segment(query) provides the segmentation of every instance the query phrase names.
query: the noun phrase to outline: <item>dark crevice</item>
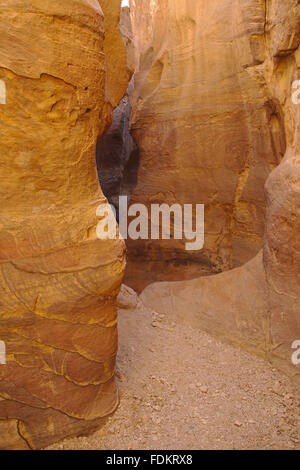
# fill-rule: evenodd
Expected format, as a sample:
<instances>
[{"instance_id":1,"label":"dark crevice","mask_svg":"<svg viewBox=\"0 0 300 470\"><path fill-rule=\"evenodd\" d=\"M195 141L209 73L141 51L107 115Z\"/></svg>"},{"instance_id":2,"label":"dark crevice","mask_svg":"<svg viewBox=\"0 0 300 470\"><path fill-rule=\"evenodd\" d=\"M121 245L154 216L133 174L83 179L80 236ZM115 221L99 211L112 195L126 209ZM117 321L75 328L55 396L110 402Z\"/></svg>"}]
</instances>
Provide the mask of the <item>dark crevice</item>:
<instances>
[{"instance_id":1,"label":"dark crevice","mask_svg":"<svg viewBox=\"0 0 300 470\"><path fill-rule=\"evenodd\" d=\"M17 422L17 428L18 434L22 440L24 440L26 444L30 450L33 450L33 447L32 446L22 433L20 427L21 422L19 419Z\"/></svg>"},{"instance_id":2,"label":"dark crevice","mask_svg":"<svg viewBox=\"0 0 300 470\"><path fill-rule=\"evenodd\" d=\"M107 199L112 204L118 209L119 196L130 196L136 187L139 164L139 150L130 133L130 114L131 110L130 97L130 88L129 86L128 93L121 101L116 109L114 110L112 123L108 131L98 142L96 152L96 158L99 181L103 192Z\"/></svg>"}]
</instances>

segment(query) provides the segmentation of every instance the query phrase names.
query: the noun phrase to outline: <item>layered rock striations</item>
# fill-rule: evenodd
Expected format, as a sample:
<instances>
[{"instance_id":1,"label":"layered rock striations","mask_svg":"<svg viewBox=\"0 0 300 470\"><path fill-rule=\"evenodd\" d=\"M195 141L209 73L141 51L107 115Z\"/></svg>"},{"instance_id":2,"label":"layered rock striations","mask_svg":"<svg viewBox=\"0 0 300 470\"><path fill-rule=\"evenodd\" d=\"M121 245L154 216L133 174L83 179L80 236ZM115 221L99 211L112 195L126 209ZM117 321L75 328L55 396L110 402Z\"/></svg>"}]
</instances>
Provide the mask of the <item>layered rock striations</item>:
<instances>
[{"instance_id":1,"label":"layered rock striations","mask_svg":"<svg viewBox=\"0 0 300 470\"><path fill-rule=\"evenodd\" d=\"M300 340L300 320L299 316L300 308L300 106L299 93L295 94L295 84L300 88L300 53L299 49L300 41L300 6L298 1L292 0L283 3L278 0L272 0L267 3L267 24L266 28L267 58L264 69L264 75L273 99L278 102L283 114L287 143L287 148L284 158L281 163L271 174L266 183L265 189L267 205L263 258L263 262L266 274L269 311L269 317L267 333L267 339L270 343L270 355L273 361L291 375L295 375L299 383L299 369L291 362L291 347L294 341Z\"/></svg>"},{"instance_id":2,"label":"layered rock striations","mask_svg":"<svg viewBox=\"0 0 300 470\"><path fill-rule=\"evenodd\" d=\"M262 53L265 60L246 68L250 78L260 84L269 97L271 115L265 127L250 131L261 135L268 130L270 123L273 130L283 127L286 143L286 152L279 165L272 172L265 183L266 213L263 249L251 260L243 266L218 275L181 282L152 284L143 291L142 298L145 303L160 312L169 312L175 318L179 316L194 326L205 330L226 341L260 355L268 359L295 379L299 384L299 373L296 365L292 363L293 343L300 340L300 322L299 318L300 298L300 175L300 142L299 138L300 112L299 96L295 95L295 82L299 80L300 56L299 52L300 34L300 6L298 1L267 0ZM252 192L260 191L259 181L251 178L247 184ZM253 140L253 149L257 141ZM252 2L254 6L260 2Z\"/></svg>"},{"instance_id":3,"label":"layered rock striations","mask_svg":"<svg viewBox=\"0 0 300 470\"><path fill-rule=\"evenodd\" d=\"M125 266L124 242L119 240L100 241L96 237L96 208L107 200L99 188L95 160L96 140L110 127L109 137L119 139L117 170L108 142L106 159L109 164L102 176L112 197L133 192L131 202L154 203L205 203L205 250L187 253L182 240L129 241L130 263L128 280L139 289L154 279L181 279L228 270L222 273L179 282L150 284L140 298L157 312L167 312L226 341L272 360L274 364L294 376L298 373L291 361L292 343L300 338L299 312L300 238L299 136L300 104L294 104L292 83L299 78L300 7L298 0L228 0L221 2L214 0L131 0L132 33L127 15L120 23L131 53L126 60L124 42L119 33L120 1L90 0L30 0L0 0L0 190L2 201L0 221L0 449L40 448L66 437L92 432L119 403L113 372L117 347L117 301ZM110 129L112 111L124 96L134 63L136 68L132 106L132 130L140 150L140 160L128 150L128 98L122 101ZM135 305L138 301L127 287L119 294L119 306Z\"/></svg>"},{"instance_id":4,"label":"layered rock striations","mask_svg":"<svg viewBox=\"0 0 300 470\"><path fill-rule=\"evenodd\" d=\"M112 108L125 92L127 72L126 58L113 39L114 49L110 50L110 39L105 44L103 14L97 0L32 0L28 2L17 0L0 0L0 79L6 90L6 97L0 106L0 192L1 196L0 223L0 339L6 345L6 364L0 364L0 449L40 448L65 437L90 432L101 424L104 417L115 409L118 403L118 394L114 379L114 369L117 346L117 327L116 298L122 281L125 264L124 241L115 240L99 241L96 236L96 208L106 201L99 187L96 169L95 152L97 137L110 125ZM109 19L109 8L105 22L108 28L115 28L116 18Z\"/></svg>"},{"instance_id":5,"label":"layered rock striations","mask_svg":"<svg viewBox=\"0 0 300 470\"><path fill-rule=\"evenodd\" d=\"M205 204L205 247L200 252L186 252L183 241L140 241L129 244L129 262L127 283L140 289L152 280L177 280L224 271L243 264L256 255L262 246L265 212L264 184L268 176L281 160L287 147L282 112L277 100L272 97L264 79L253 72L266 58L265 40L266 4L264 0L227 1L181 0L132 0L131 14L136 52L136 67L132 119L132 133L140 151L140 163L137 186L132 197L132 202L179 204ZM151 268L145 270L145 263Z\"/></svg>"}]
</instances>

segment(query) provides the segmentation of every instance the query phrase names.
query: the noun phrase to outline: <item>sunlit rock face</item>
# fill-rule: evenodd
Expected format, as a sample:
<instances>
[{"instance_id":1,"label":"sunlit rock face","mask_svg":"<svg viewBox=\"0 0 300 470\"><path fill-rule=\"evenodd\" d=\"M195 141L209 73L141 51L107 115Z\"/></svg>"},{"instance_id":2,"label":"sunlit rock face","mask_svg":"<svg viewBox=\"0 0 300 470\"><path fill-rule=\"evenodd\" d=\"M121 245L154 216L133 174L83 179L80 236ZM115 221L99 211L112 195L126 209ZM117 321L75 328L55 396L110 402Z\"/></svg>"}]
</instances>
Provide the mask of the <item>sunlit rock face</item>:
<instances>
[{"instance_id":1,"label":"sunlit rock face","mask_svg":"<svg viewBox=\"0 0 300 470\"><path fill-rule=\"evenodd\" d=\"M0 222L0 339L6 346L6 365L0 364L0 448L40 448L65 437L89 432L99 427L104 417L115 409L118 403L118 395L114 379L114 366L117 347L116 298L122 281L125 264L123 241L99 241L96 236L96 206L106 201L98 184L95 160L96 139L110 124L112 107L126 91L126 57L116 48L111 52L110 61L117 55L120 83L116 94L117 79L112 72L106 75L105 53L109 54L109 44L104 44L103 14L97 0L32 0L28 3L20 0L0 0L0 78L6 89L6 104L0 104L0 191L1 195ZM109 29L109 11L105 22Z\"/></svg>"},{"instance_id":2,"label":"sunlit rock face","mask_svg":"<svg viewBox=\"0 0 300 470\"><path fill-rule=\"evenodd\" d=\"M120 30L121 8L121 0L98 0L104 15L104 23L105 35L104 48L106 67L106 91L107 101L112 109L116 107L125 94L132 72L133 63L127 59L126 44L130 47L130 37L126 36L131 34L125 26L122 29L122 35ZM126 13L123 12L122 17L126 23Z\"/></svg>"},{"instance_id":3,"label":"sunlit rock face","mask_svg":"<svg viewBox=\"0 0 300 470\"><path fill-rule=\"evenodd\" d=\"M265 184L266 208L265 231L263 249L257 256L243 266L228 272L214 276L198 278L190 281L152 284L145 289L142 295L144 302L159 312L170 313L174 318L180 317L194 326L205 330L223 340L269 359L278 367L286 372L300 384L299 368L292 363L293 343L300 339L300 178L300 135L299 131L300 119L300 104L295 100L293 82L300 79L300 6L298 1L267 0L264 42L264 62L251 67L251 74L267 91L271 103L276 103L277 114L272 114L270 123L273 129L278 127L277 116L281 116L286 138L286 152L280 164L272 171ZM257 182L253 181L253 190L257 190Z\"/></svg>"},{"instance_id":4,"label":"sunlit rock face","mask_svg":"<svg viewBox=\"0 0 300 470\"><path fill-rule=\"evenodd\" d=\"M265 0L226 1L186 0L132 0L131 12L136 50L136 67L132 119L132 131L140 151L140 165L137 185L132 202L153 203L205 204L205 248L198 252L187 252L182 241L144 241L129 243L129 262L127 282L138 289L153 280L178 280L223 271L246 263L261 249L264 230L265 205L264 184L271 171L282 160L286 145L282 112L278 103L271 95L263 77L255 71L266 59L265 41L266 5Z\"/></svg>"}]
</instances>

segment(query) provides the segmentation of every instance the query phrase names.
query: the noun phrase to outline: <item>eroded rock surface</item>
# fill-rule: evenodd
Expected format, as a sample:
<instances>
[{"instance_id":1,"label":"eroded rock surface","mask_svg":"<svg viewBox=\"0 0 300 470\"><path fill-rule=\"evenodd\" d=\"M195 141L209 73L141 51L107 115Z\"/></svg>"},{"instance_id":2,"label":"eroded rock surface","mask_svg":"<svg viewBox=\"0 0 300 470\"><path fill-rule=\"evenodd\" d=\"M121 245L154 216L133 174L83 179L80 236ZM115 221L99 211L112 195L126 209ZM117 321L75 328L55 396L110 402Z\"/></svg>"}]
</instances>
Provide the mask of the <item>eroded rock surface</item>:
<instances>
[{"instance_id":1,"label":"eroded rock surface","mask_svg":"<svg viewBox=\"0 0 300 470\"><path fill-rule=\"evenodd\" d=\"M132 19L136 52L135 90L133 99L132 132L140 151L140 164L137 186L131 202L154 203L205 204L205 247L201 252L187 252L182 241L140 241L129 244L129 264L126 282L140 289L152 280L180 280L230 269L251 260L262 247L265 212L264 184L271 171L281 160L287 147L282 112L278 102L270 92L262 75L253 72L266 60L265 38L266 16L266 0L225 1L187 0L152 0L132 0ZM289 29L283 25L280 31ZM144 270L146 263L151 269Z\"/></svg>"},{"instance_id":2,"label":"eroded rock surface","mask_svg":"<svg viewBox=\"0 0 300 470\"><path fill-rule=\"evenodd\" d=\"M107 100L112 109L118 106L125 93L131 76L133 71L129 60L127 60L126 47L126 37L120 34L120 26L119 26L121 14L121 0L98 0L101 8L104 14L104 23L105 35L104 48L106 67L106 90ZM123 30L125 35L124 27Z\"/></svg>"},{"instance_id":3,"label":"eroded rock surface","mask_svg":"<svg viewBox=\"0 0 300 470\"><path fill-rule=\"evenodd\" d=\"M300 31L300 6L298 1L292 0L285 2L278 0L267 0L267 4L264 40L264 62L251 66L249 74L267 90L273 102L277 105L278 113L271 115L271 123L278 128L277 116L281 115L285 130L287 150L281 162L268 178L265 187L267 211L266 215L264 245L262 252L244 266L216 276L206 277L184 282L152 284L143 291L142 298L145 303L160 312L174 312L174 316L186 317L188 322L225 340L257 354L263 355L299 382L299 369L292 364L291 357L293 352L292 343L300 338L299 308L300 304L300 232L299 228L300 214L299 156L300 150L299 128L300 120L300 105L292 102L293 82L299 78L300 57L299 53ZM258 190L257 181L252 180L251 187L253 192ZM258 131L263 134L264 129Z\"/></svg>"},{"instance_id":4,"label":"eroded rock surface","mask_svg":"<svg viewBox=\"0 0 300 470\"><path fill-rule=\"evenodd\" d=\"M96 206L107 201L99 188L95 160L96 139L110 124L112 107L126 89L126 57L114 41L114 49L110 51L110 40L104 44L103 14L97 0L33 0L29 2L0 0L0 78L6 85L6 104L0 104L0 191L2 203L0 213L0 339L6 343L6 365L0 365L0 448L40 448L65 437L89 432L99 427L104 417L115 409L118 403L118 394L114 379L114 369L117 346L117 323L116 300L122 281L125 264L123 241L101 241L96 238ZM107 77L104 51L111 62ZM111 106L107 106L108 90ZM109 10L105 22L109 25ZM105 11L108 2L102 2Z\"/></svg>"}]
</instances>

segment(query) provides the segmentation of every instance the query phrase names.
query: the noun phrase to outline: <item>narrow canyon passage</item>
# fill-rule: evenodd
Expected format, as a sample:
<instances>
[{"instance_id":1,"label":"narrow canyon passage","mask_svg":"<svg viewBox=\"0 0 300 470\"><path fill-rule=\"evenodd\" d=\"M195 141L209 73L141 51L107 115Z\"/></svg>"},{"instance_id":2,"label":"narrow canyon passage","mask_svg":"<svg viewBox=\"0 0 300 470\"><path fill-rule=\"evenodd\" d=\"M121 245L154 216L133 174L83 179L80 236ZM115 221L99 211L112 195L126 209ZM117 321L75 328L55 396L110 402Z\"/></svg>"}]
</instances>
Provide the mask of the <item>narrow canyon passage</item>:
<instances>
[{"instance_id":1,"label":"narrow canyon passage","mask_svg":"<svg viewBox=\"0 0 300 470\"><path fill-rule=\"evenodd\" d=\"M291 154L299 151L298 131L299 113L291 101L291 86L299 68L299 23L294 22L290 11L299 12L294 1L280 7L278 2L249 1L244 8L236 2L227 2L220 14L214 1L202 11L202 2L172 3L153 1L150 13L146 1L132 1L131 17L137 58L130 99L131 107L130 130L139 147L139 162L131 201L138 203L206 202L205 252L188 255L173 238L171 242L146 240L128 241L128 261L125 282L142 293L137 310L119 312L120 349L118 359L118 380L121 392L121 406L103 430L93 436L65 442L56 448L140 449L171 448L192 449L202 448L277 449L299 448L300 427L297 370L291 361L293 339L297 338L299 302L298 213L292 197L285 198L286 181L298 173L298 164L281 176ZM291 226L292 255L284 244L272 248L276 234L270 235L271 230L284 231L286 212ZM285 277L290 279L296 275L291 294L285 293L293 300L289 308L287 299L280 302L272 290L283 296L279 287ZM276 209L271 206L275 186L280 200ZM228 343L265 358L268 362L231 347ZM283 266L278 251L282 251L289 261ZM227 9L228 24L223 24L220 16ZM272 363L292 376L293 380L276 370ZM288 194L294 190L297 201L298 188L293 187ZM240 37L246 49L241 51ZM284 27L277 26L278 16ZM282 227L274 221L280 217Z\"/></svg>"},{"instance_id":2,"label":"narrow canyon passage","mask_svg":"<svg viewBox=\"0 0 300 470\"><path fill-rule=\"evenodd\" d=\"M96 153L96 159L99 182L103 193L111 204L116 208L118 217L119 201L119 196L128 196L128 202L137 184L138 171L139 167L139 150L130 133L130 124L129 124L131 108L130 101L130 91L133 85L129 85L126 96L121 101L113 113L112 123L109 129L97 144Z\"/></svg>"},{"instance_id":3,"label":"narrow canyon passage","mask_svg":"<svg viewBox=\"0 0 300 470\"><path fill-rule=\"evenodd\" d=\"M0 331L0 450L50 449L300 449L300 4L297 0L66 0L0 0ZM126 214L117 211L117 224L110 204L118 211L127 200Z\"/></svg>"}]
</instances>

